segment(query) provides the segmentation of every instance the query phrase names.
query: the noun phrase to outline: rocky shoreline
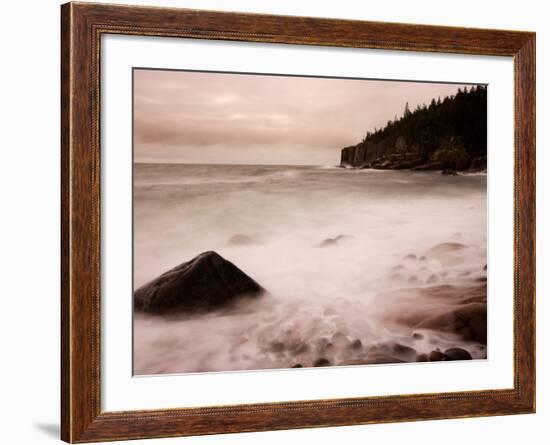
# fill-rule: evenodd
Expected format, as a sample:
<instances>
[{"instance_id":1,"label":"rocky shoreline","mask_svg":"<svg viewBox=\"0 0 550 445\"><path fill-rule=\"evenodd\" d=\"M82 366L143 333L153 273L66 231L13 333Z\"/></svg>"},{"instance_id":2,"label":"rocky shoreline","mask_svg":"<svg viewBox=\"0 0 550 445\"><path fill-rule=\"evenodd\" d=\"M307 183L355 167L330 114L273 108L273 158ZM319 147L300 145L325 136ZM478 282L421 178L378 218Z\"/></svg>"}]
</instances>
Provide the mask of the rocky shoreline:
<instances>
[{"instance_id":1,"label":"rocky shoreline","mask_svg":"<svg viewBox=\"0 0 550 445\"><path fill-rule=\"evenodd\" d=\"M369 161L359 146L345 147L342 151L340 167L350 169L404 170L423 171L440 171L444 174L455 174L458 172L487 172L487 160L486 156L482 156L471 159L461 150L439 150L433 158L425 159L415 152L406 152L404 153L394 152L382 155Z\"/></svg>"},{"instance_id":2,"label":"rocky shoreline","mask_svg":"<svg viewBox=\"0 0 550 445\"><path fill-rule=\"evenodd\" d=\"M361 142L342 149L340 166L345 167L385 169L440 170L449 173L463 171L484 171L487 167L487 91L484 85L469 88L459 89L456 95L437 100L433 99L429 105L425 104L411 111L407 102L402 116L388 121L385 127L368 131Z\"/></svg>"},{"instance_id":3,"label":"rocky shoreline","mask_svg":"<svg viewBox=\"0 0 550 445\"><path fill-rule=\"evenodd\" d=\"M237 339L229 340L221 351L252 347L259 353L258 360L277 368L295 368L467 360L486 357L487 327L486 267L469 277L467 281L451 284L433 278L426 265L435 260L440 264L454 266L467 246L457 243L445 243L433 247L421 256L410 254L404 257L401 264L392 268L390 281L400 280L404 284L378 297L392 302L385 313L377 312L377 307L366 305L360 312L387 320L387 327L399 326L400 336L390 340L370 342L343 329L328 335L319 335L320 331L307 323L298 330L272 330L269 335L262 327L255 335L245 329ZM268 291L236 266L215 252L208 251L168 271L135 291L134 304L138 317L162 317L169 323L184 322L200 323L202 319L209 323L217 317L230 317L240 311L260 320L271 319L270 296ZM338 309L324 311L327 320L337 315ZM340 235L334 238L353 242L353 237ZM336 242L322 246L329 248L338 248ZM413 300L419 302L411 308L410 303L401 304ZM210 371L207 366L194 372ZM255 365L251 369L260 369L265 366ZM440 272L441 277L448 277L447 272ZM321 323L323 319L314 319L315 323ZM468 351L464 345L470 345Z\"/></svg>"}]
</instances>

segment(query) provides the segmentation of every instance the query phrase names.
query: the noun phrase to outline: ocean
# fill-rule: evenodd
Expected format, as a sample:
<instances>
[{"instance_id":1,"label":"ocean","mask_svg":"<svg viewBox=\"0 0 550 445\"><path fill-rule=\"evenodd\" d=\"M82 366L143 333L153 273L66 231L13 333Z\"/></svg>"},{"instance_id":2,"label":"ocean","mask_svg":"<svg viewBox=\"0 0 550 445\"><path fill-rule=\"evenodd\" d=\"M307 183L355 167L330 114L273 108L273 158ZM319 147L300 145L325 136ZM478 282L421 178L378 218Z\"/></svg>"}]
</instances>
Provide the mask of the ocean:
<instances>
[{"instance_id":1,"label":"ocean","mask_svg":"<svg viewBox=\"0 0 550 445\"><path fill-rule=\"evenodd\" d=\"M418 355L456 347L464 348L475 359L487 358L484 343L427 322L452 307L463 304L470 291L483 285L486 265L486 198L487 178L485 174L442 175L438 172L345 169L328 166L134 164L134 289L139 287L177 265L205 251L215 251L262 285L269 293L255 303L233 311L172 317L136 314L134 320L134 373L154 374L284 368L312 366L322 358L327 366L363 364L376 355L399 357L401 361L415 361Z\"/></svg>"}]
</instances>

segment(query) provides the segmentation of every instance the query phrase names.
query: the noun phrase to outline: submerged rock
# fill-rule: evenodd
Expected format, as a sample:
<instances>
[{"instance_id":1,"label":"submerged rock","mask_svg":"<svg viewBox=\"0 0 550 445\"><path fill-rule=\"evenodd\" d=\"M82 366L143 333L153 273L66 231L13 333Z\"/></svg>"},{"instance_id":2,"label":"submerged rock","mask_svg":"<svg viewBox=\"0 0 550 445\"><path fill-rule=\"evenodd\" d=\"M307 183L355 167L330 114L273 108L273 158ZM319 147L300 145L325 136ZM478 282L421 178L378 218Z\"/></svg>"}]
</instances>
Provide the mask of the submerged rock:
<instances>
[{"instance_id":1,"label":"submerged rock","mask_svg":"<svg viewBox=\"0 0 550 445\"><path fill-rule=\"evenodd\" d=\"M427 251L427 255L432 258L435 259L445 266L456 266L464 261L463 254L464 250L465 250L469 247L465 245L457 242L446 242L434 246Z\"/></svg>"},{"instance_id":2,"label":"submerged rock","mask_svg":"<svg viewBox=\"0 0 550 445\"><path fill-rule=\"evenodd\" d=\"M256 244L259 242L258 241L248 236L240 234L236 234L231 237L228 241L227 245L247 245Z\"/></svg>"},{"instance_id":3,"label":"submerged rock","mask_svg":"<svg viewBox=\"0 0 550 445\"><path fill-rule=\"evenodd\" d=\"M199 255L190 261L183 263L168 271L138 289L134 293L134 305L137 310L152 313L201 312L227 307L242 297L257 297L266 291L261 286L232 263L226 260L214 251L208 251Z\"/></svg>"},{"instance_id":4,"label":"submerged rock","mask_svg":"<svg viewBox=\"0 0 550 445\"><path fill-rule=\"evenodd\" d=\"M441 173L442 175L455 176L458 174L456 170L448 168L446 168L441 171Z\"/></svg>"},{"instance_id":5,"label":"submerged rock","mask_svg":"<svg viewBox=\"0 0 550 445\"><path fill-rule=\"evenodd\" d=\"M353 236L344 234L340 234L333 238L328 238L319 243L317 247L327 247L336 245L341 242L345 240L349 240L354 238Z\"/></svg>"},{"instance_id":6,"label":"submerged rock","mask_svg":"<svg viewBox=\"0 0 550 445\"><path fill-rule=\"evenodd\" d=\"M455 242L445 242L432 247L428 252L432 254L444 254L452 252L458 252L463 250L467 248L467 246L463 244Z\"/></svg>"},{"instance_id":7,"label":"submerged rock","mask_svg":"<svg viewBox=\"0 0 550 445\"><path fill-rule=\"evenodd\" d=\"M284 343L283 343L279 341L274 341L270 343L269 348L270 351L273 352L279 353L284 351L285 347Z\"/></svg>"},{"instance_id":8,"label":"submerged rock","mask_svg":"<svg viewBox=\"0 0 550 445\"><path fill-rule=\"evenodd\" d=\"M332 246L338 244L336 243L338 242L331 238L330 238L323 240L319 245L318 243L318 247L327 247Z\"/></svg>"},{"instance_id":9,"label":"submerged rock","mask_svg":"<svg viewBox=\"0 0 550 445\"><path fill-rule=\"evenodd\" d=\"M404 363L405 361L390 355L381 353L377 353L373 354L370 354L364 362L364 364L385 364L400 363Z\"/></svg>"},{"instance_id":10,"label":"submerged rock","mask_svg":"<svg viewBox=\"0 0 550 445\"><path fill-rule=\"evenodd\" d=\"M438 281L439 279L436 274L431 274L428 278L426 282L426 283L431 284L432 284Z\"/></svg>"}]
</instances>

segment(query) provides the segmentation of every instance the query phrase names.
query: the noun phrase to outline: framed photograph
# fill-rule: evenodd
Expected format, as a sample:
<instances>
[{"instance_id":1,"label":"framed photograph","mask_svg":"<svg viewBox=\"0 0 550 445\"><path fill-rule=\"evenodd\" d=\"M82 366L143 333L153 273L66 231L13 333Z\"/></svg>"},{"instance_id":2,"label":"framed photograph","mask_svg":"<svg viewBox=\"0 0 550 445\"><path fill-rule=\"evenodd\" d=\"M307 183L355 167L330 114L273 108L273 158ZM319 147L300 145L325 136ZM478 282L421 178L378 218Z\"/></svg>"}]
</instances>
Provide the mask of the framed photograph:
<instances>
[{"instance_id":1,"label":"framed photograph","mask_svg":"<svg viewBox=\"0 0 550 445\"><path fill-rule=\"evenodd\" d=\"M69 2L61 7L62 285L62 439L70 443L529 413L535 412L535 33L524 32Z\"/></svg>"}]
</instances>

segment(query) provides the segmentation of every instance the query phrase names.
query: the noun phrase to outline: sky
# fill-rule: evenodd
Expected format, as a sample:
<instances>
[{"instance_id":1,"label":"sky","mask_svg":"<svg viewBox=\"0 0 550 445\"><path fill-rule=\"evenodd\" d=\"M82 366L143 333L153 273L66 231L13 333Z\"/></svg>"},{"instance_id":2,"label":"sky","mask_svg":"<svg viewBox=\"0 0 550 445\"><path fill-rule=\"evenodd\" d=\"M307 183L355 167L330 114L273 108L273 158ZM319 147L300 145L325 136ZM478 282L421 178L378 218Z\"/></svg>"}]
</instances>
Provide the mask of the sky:
<instances>
[{"instance_id":1,"label":"sky","mask_svg":"<svg viewBox=\"0 0 550 445\"><path fill-rule=\"evenodd\" d=\"M460 85L454 84L280 76L135 69L134 74L134 162L168 162L216 164L338 165L340 160L340 149L358 143L368 131L384 126L388 120L402 116L406 101L412 111L419 104L428 103L434 98L455 94Z\"/></svg>"}]
</instances>

